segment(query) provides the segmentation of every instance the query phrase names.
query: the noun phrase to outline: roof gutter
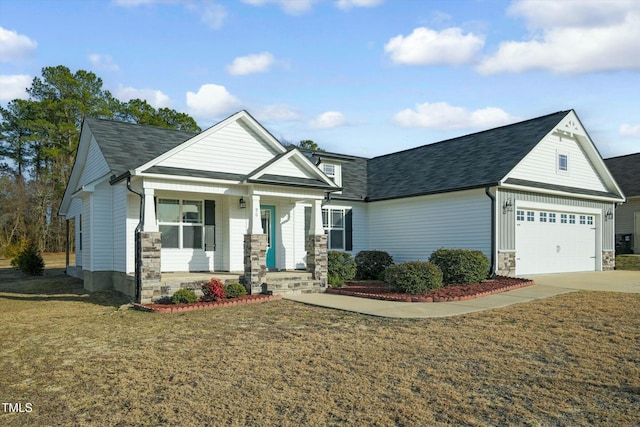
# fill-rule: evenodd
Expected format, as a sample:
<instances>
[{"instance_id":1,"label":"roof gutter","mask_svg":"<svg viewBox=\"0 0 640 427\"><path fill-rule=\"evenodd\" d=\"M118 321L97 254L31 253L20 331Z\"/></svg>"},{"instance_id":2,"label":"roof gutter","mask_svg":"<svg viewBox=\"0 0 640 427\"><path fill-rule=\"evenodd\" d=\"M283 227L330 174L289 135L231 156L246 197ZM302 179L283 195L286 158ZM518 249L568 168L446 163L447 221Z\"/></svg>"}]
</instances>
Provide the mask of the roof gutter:
<instances>
[{"instance_id":1,"label":"roof gutter","mask_svg":"<svg viewBox=\"0 0 640 427\"><path fill-rule=\"evenodd\" d=\"M145 199L143 194L136 191L131 187L131 176L130 174L121 179L126 178L127 189L140 197L140 209L139 222L135 229L135 284L136 282L135 291L135 302L141 302L140 293L141 295L142 281L141 273L142 265L142 243L140 234L144 226L144 219Z\"/></svg>"}]
</instances>

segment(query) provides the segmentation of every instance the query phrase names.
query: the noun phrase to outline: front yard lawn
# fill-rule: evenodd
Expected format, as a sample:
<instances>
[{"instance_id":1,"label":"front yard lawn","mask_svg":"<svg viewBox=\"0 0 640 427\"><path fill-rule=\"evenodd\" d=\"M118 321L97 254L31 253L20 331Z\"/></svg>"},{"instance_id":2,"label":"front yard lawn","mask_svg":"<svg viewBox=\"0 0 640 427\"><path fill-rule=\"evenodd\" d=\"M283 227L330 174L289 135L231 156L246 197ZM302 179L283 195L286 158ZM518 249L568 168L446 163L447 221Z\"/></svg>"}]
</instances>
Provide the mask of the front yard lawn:
<instances>
[{"instance_id":1,"label":"front yard lawn","mask_svg":"<svg viewBox=\"0 0 640 427\"><path fill-rule=\"evenodd\" d=\"M298 304L286 300L177 314L155 315L125 308L125 299L115 292L84 293L80 281L51 273L36 279L15 279L0 281L0 401L33 405L30 413L0 412L0 425L238 425L304 425L308 426L351 425L640 425L640 294L578 292L525 304L452 318L418 320L386 319Z\"/></svg>"}]
</instances>

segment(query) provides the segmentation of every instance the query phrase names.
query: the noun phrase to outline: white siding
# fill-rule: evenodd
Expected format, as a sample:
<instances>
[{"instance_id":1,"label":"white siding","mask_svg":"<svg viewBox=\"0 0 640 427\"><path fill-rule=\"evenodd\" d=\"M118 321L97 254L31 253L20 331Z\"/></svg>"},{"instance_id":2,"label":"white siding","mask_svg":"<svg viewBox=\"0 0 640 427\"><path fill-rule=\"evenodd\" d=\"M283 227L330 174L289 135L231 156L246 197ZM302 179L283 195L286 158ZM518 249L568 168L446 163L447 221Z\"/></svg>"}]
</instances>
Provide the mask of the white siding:
<instances>
[{"instance_id":1,"label":"white siding","mask_svg":"<svg viewBox=\"0 0 640 427\"><path fill-rule=\"evenodd\" d=\"M306 240L307 230L305 230L305 206L311 206L304 203L296 203L293 209L292 214L294 220L293 229L293 244L292 248L293 256L293 265L289 268L302 269L306 268Z\"/></svg>"},{"instance_id":2,"label":"white siding","mask_svg":"<svg viewBox=\"0 0 640 427\"><path fill-rule=\"evenodd\" d=\"M272 165L266 168L262 173L267 174L272 174L277 175L297 177L304 178L316 178L304 170L302 165L293 158L289 158L287 159L278 161Z\"/></svg>"},{"instance_id":3,"label":"white siding","mask_svg":"<svg viewBox=\"0 0 640 427\"><path fill-rule=\"evenodd\" d=\"M640 212L640 197L635 197L633 198L629 198L627 202L620 206L615 211L615 234L630 234L634 232L634 212Z\"/></svg>"},{"instance_id":4,"label":"white siding","mask_svg":"<svg viewBox=\"0 0 640 427\"><path fill-rule=\"evenodd\" d=\"M264 142L257 139L255 135L250 132L238 122L233 122L223 128L186 147L165 160L161 161L158 165L173 167L232 173L249 173L273 158L276 153Z\"/></svg>"},{"instance_id":5,"label":"white siding","mask_svg":"<svg viewBox=\"0 0 640 427\"><path fill-rule=\"evenodd\" d=\"M282 269L295 269L296 257L295 251L296 245L296 232L295 204L283 201L276 205L277 228L280 236L277 249L280 252L276 254L279 258L277 262L277 266Z\"/></svg>"},{"instance_id":6,"label":"white siding","mask_svg":"<svg viewBox=\"0 0 640 427\"><path fill-rule=\"evenodd\" d=\"M93 194L92 225L91 229L92 237L92 244L91 248L93 261L92 262L92 271L114 271L113 256L113 217L112 188L110 184L106 182L97 186Z\"/></svg>"},{"instance_id":7,"label":"white siding","mask_svg":"<svg viewBox=\"0 0 640 427\"><path fill-rule=\"evenodd\" d=\"M140 202L140 198L127 190L126 200L127 204L126 213L126 233L125 237L126 241L126 272L130 274L135 274L135 230L139 222Z\"/></svg>"},{"instance_id":8,"label":"white siding","mask_svg":"<svg viewBox=\"0 0 640 427\"><path fill-rule=\"evenodd\" d=\"M491 200L484 194L484 190L470 190L460 192L370 203L368 207L369 217L369 249L387 251L393 256L395 262L403 262L411 260L426 260L433 251L442 247L481 250L489 258L491 254Z\"/></svg>"},{"instance_id":9,"label":"white siding","mask_svg":"<svg viewBox=\"0 0 640 427\"><path fill-rule=\"evenodd\" d=\"M92 137L83 169L78 185L79 188L109 173L110 171L102 153L99 148L95 138Z\"/></svg>"},{"instance_id":10,"label":"white siding","mask_svg":"<svg viewBox=\"0 0 640 427\"><path fill-rule=\"evenodd\" d=\"M248 230L248 216L250 212L250 208L240 209L236 198L231 198L227 200L228 227L227 222L223 223L225 238L225 247L224 251L225 261L224 269L230 271L244 271L244 236Z\"/></svg>"},{"instance_id":11,"label":"white siding","mask_svg":"<svg viewBox=\"0 0 640 427\"><path fill-rule=\"evenodd\" d=\"M565 186L601 191L607 191L598 174L576 140L567 136L559 136L555 134L549 134L509 173L508 177ZM568 171L557 171L557 160L558 154L568 154Z\"/></svg>"},{"instance_id":12,"label":"white siding","mask_svg":"<svg viewBox=\"0 0 640 427\"><path fill-rule=\"evenodd\" d=\"M92 194L85 194L82 201L82 247L83 245L82 254L82 261L80 265L82 265L84 270L93 271L92 266L91 252L92 238L91 228L92 218L92 210L91 206L92 202Z\"/></svg>"},{"instance_id":13,"label":"white siding","mask_svg":"<svg viewBox=\"0 0 640 427\"><path fill-rule=\"evenodd\" d=\"M126 272L126 267L127 247L126 243L127 239L126 233L127 217L127 194L128 190L122 185L117 185L112 187L113 197L112 213L113 219L113 259L114 271L122 272Z\"/></svg>"}]
</instances>

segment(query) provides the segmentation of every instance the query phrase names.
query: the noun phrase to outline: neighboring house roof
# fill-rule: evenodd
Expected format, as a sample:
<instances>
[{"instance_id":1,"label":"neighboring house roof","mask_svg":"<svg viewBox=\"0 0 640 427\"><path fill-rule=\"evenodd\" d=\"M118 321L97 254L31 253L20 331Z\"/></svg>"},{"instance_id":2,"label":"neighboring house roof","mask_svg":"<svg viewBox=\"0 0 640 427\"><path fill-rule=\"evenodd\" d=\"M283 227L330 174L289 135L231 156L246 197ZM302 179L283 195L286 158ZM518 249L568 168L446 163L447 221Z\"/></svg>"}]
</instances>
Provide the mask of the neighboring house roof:
<instances>
[{"instance_id":1,"label":"neighboring house roof","mask_svg":"<svg viewBox=\"0 0 640 427\"><path fill-rule=\"evenodd\" d=\"M604 159L605 164L627 197L640 197L640 153L632 154Z\"/></svg>"},{"instance_id":2,"label":"neighboring house roof","mask_svg":"<svg viewBox=\"0 0 640 427\"><path fill-rule=\"evenodd\" d=\"M399 152L373 158L368 161L368 200L379 200L461 190L496 185L571 111L561 111L556 113L525 121Z\"/></svg>"},{"instance_id":3,"label":"neighboring house roof","mask_svg":"<svg viewBox=\"0 0 640 427\"><path fill-rule=\"evenodd\" d=\"M86 118L85 123L91 131L112 173L117 176L148 162L196 135L192 133L162 128L153 126L141 125L118 121L90 118Z\"/></svg>"}]
</instances>

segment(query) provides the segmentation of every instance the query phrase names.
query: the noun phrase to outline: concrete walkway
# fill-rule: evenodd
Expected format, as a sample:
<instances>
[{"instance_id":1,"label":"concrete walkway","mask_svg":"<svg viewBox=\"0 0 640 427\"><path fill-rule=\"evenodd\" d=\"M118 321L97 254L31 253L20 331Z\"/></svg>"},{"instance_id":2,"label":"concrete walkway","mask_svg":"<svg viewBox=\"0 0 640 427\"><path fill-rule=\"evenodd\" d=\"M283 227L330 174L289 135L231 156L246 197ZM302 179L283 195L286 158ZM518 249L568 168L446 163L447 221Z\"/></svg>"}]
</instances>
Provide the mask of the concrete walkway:
<instances>
[{"instance_id":1,"label":"concrete walkway","mask_svg":"<svg viewBox=\"0 0 640 427\"><path fill-rule=\"evenodd\" d=\"M532 275L527 277L535 281L535 285L502 293L460 302L426 303L394 302L331 294L304 294L284 295L282 298L307 304L377 316L397 318L426 318L447 317L488 310L492 309L554 296L579 290L596 291L608 291L632 293L640 293L640 271L610 271L603 272L566 273L560 274Z\"/></svg>"}]
</instances>

